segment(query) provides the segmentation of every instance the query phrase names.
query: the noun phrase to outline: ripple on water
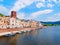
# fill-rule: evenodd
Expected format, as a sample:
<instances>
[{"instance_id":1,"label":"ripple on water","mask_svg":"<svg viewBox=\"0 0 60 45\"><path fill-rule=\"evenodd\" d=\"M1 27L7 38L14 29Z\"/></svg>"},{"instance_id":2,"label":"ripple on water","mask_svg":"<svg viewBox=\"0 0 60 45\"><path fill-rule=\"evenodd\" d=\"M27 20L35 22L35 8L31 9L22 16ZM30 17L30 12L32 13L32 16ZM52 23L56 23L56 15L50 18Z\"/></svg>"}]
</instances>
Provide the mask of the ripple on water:
<instances>
[{"instance_id":1,"label":"ripple on water","mask_svg":"<svg viewBox=\"0 0 60 45\"><path fill-rule=\"evenodd\" d=\"M30 32L22 33L23 34L18 34L12 37L0 37L0 45L60 45L60 26L51 26L53 27L49 27L38 30Z\"/></svg>"}]
</instances>

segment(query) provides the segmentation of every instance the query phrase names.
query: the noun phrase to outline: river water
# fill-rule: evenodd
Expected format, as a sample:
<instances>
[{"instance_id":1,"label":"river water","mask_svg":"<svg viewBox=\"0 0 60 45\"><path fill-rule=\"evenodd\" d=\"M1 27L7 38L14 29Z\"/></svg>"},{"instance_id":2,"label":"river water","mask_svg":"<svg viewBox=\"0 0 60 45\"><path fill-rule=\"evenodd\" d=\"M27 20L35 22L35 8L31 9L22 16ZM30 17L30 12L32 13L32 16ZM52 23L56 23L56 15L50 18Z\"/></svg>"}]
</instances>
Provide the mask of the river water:
<instances>
[{"instance_id":1,"label":"river water","mask_svg":"<svg viewBox=\"0 0 60 45\"><path fill-rule=\"evenodd\" d=\"M23 33L19 34L14 35L16 36L6 37L0 37L0 45L60 45L60 26L51 26L53 27L49 27L37 30L30 32Z\"/></svg>"}]
</instances>

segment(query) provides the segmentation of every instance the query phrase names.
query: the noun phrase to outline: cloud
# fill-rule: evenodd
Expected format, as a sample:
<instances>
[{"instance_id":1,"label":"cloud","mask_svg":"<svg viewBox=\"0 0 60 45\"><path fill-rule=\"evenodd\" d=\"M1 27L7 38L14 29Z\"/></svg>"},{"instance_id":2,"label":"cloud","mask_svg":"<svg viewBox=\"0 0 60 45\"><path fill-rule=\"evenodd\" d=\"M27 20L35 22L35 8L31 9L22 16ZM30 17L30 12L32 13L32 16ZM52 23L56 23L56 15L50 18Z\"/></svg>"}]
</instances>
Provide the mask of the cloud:
<instances>
[{"instance_id":1,"label":"cloud","mask_svg":"<svg viewBox=\"0 0 60 45\"><path fill-rule=\"evenodd\" d=\"M5 0L0 0L0 2L3 2Z\"/></svg>"},{"instance_id":2,"label":"cloud","mask_svg":"<svg viewBox=\"0 0 60 45\"><path fill-rule=\"evenodd\" d=\"M8 12L8 9L2 5L0 5L0 13L5 14L9 13Z\"/></svg>"},{"instance_id":3,"label":"cloud","mask_svg":"<svg viewBox=\"0 0 60 45\"><path fill-rule=\"evenodd\" d=\"M39 8L46 6L42 3L37 3L36 6L38 8Z\"/></svg>"},{"instance_id":4,"label":"cloud","mask_svg":"<svg viewBox=\"0 0 60 45\"><path fill-rule=\"evenodd\" d=\"M23 8L33 3L35 1L33 0L17 0L14 4L14 5L11 10L18 11Z\"/></svg>"},{"instance_id":5,"label":"cloud","mask_svg":"<svg viewBox=\"0 0 60 45\"><path fill-rule=\"evenodd\" d=\"M60 21L60 13L56 14L55 14L46 18L44 21L53 21L51 22L56 21Z\"/></svg>"},{"instance_id":6,"label":"cloud","mask_svg":"<svg viewBox=\"0 0 60 45\"><path fill-rule=\"evenodd\" d=\"M51 0L56 3L58 1L56 0Z\"/></svg>"},{"instance_id":7,"label":"cloud","mask_svg":"<svg viewBox=\"0 0 60 45\"><path fill-rule=\"evenodd\" d=\"M59 5L60 4L60 0L49 0L47 1L50 3L53 1L54 3Z\"/></svg>"},{"instance_id":8,"label":"cloud","mask_svg":"<svg viewBox=\"0 0 60 45\"><path fill-rule=\"evenodd\" d=\"M39 8L48 6L46 7L51 8L53 8L54 4L51 3L52 1L56 3L59 3L55 0L48 0L47 2L44 0L36 0L37 4L36 2L36 7ZM37 1L38 1L38 2L37 3Z\"/></svg>"},{"instance_id":9,"label":"cloud","mask_svg":"<svg viewBox=\"0 0 60 45\"><path fill-rule=\"evenodd\" d=\"M51 22L56 21L60 21L60 18L56 17L55 18L53 17L48 17L47 20L43 20L46 21L53 21Z\"/></svg>"},{"instance_id":10,"label":"cloud","mask_svg":"<svg viewBox=\"0 0 60 45\"><path fill-rule=\"evenodd\" d=\"M18 13L17 16L19 19L25 19L25 13Z\"/></svg>"},{"instance_id":11,"label":"cloud","mask_svg":"<svg viewBox=\"0 0 60 45\"><path fill-rule=\"evenodd\" d=\"M38 1L39 2L43 2L44 4L45 0L35 0L35 2Z\"/></svg>"},{"instance_id":12,"label":"cloud","mask_svg":"<svg viewBox=\"0 0 60 45\"><path fill-rule=\"evenodd\" d=\"M58 1L56 0L48 0L48 2L52 2L52 1L56 3Z\"/></svg>"},{"instance_id":13,"label":"cloud","mask_svg":"<svg viewBox=\"0 0 60 45\"><path fill-rule=\"evenodd\" d=\"M49 3L47 5L48 8L52 8L54 5Z\"/></svg>"},{"instance_id":14,"label":"cloud","mask_svg":"<svg viewBox=\"0 0 60 45\"><path fill-rule=\"evenodd\" d=\"M46 6L46 5L45 6L46 0L16 0L16 1L10 11L14 10L15 11L19 11L21 9L26 7L30 5L34 2L38 2L36 5L37 8L40 8ZM52 1L56 3L58 1L56 0L48 0L48 2L52 2ZM51 8L54 6L52 4L48 4L47 6ZM39 4L39 2L40 2L40 3Z\"/></svg>"},{"instance_id":15,"label":"cloud","mask_svg":"<svg viewBox=\"0 0 60 45\"><path fill-rule=\"evenodd\" d=\"M32 13L29 17L29 19L34 19L43 14L48 14L52 12L54 10L47 9L45 10L44 10Z\"/></svg>"}]
</instances>

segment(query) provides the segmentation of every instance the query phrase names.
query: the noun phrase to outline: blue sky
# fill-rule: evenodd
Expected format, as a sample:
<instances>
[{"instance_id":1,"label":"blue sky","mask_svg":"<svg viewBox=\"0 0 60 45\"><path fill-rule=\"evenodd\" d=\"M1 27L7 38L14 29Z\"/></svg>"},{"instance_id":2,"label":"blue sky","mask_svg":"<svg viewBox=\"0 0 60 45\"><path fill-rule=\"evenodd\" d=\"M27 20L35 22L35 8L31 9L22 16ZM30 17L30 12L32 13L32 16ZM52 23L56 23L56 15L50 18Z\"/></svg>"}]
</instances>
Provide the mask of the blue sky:
<instances>
[{"instance_id":1,"label":"blue sky","mask_svg":"<svg viewBox=\"0 0 60 45\"><path fill-rule=\"evenodd\" d=\"M60 0L0 0L0 13L7 15L11 15L10 14L11 11L16 11L17 13L17 17L21 19L31 19L41 21L60 21Z\"/></svg>"}]
</instances>

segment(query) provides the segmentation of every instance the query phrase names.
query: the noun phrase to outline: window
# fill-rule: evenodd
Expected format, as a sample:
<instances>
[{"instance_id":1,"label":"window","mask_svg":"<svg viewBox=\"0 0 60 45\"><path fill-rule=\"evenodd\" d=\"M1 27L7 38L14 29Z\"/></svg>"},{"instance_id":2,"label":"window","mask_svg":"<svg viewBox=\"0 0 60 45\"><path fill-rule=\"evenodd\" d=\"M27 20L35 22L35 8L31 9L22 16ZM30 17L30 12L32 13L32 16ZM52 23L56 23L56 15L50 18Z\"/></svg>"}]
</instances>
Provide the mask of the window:
<instances>
[{"instance_id":1,"label":"window","mask_svg":"<svg viewBox=\"0 0 60 45\"><path fill-rule=\"evenodd\" d=\"M1 18L0 18L1 21L3 19Z\"/></svg>"},{"instance_id":2,"label":"window","mask_svg":"<svg viewBox=\"0 0 60 45\"><path fill-rule=\"evenodd\" d=\"M14 25L13 23L12 25Z\"/></svg>"},{"instance_id":3,"label":"window","mask_svg":"<svg viewBox=\"0 0 60 45\"><path fill-rule=\"evenodd\" d=\"M1 22L3 22L2 20Z\"/></svg>"},{"instance_id":4,"label":"window","mask_svg":"<svg viewBox=\"0 0 60 45\"><path fill-rule=\"evenodd\" d=\"M13 20L12 22L14 22Z\"/></svg>"}]
</instances>

